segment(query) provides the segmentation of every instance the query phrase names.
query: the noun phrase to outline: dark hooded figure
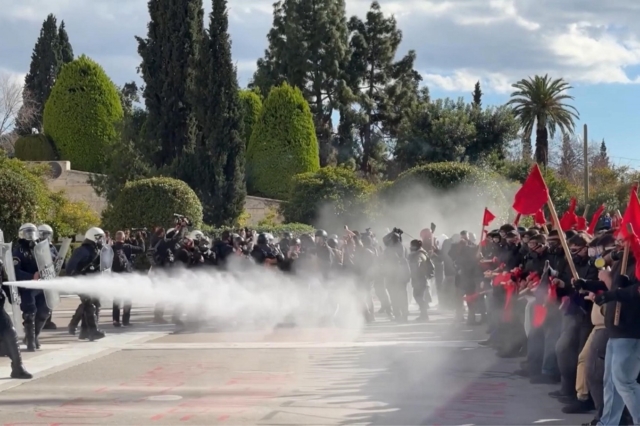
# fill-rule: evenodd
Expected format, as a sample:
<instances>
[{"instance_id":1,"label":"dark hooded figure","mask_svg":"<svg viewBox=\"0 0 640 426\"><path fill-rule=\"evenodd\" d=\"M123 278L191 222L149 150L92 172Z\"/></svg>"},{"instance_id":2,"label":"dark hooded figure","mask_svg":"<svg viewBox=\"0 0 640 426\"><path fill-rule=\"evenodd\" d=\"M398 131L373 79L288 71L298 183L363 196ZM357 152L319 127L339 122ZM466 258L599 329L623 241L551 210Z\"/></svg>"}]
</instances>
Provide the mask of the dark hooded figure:
<instances>
[{"instance_id":1,"label":"dark hooded figure","mask_svg":"<svg viewBox=\"0 0 640 426\"><path fill-rule=\"evenodd\" d=\"M410 244L410 252L408 256L408 261L411 272L411 282L413 289L413 296L420 309L420 314L416 321L423 322L429 320L428 311L428 305L430 301L428 280L434 277L434 266L428 255L427 251L423 249L421 240L413 239Z\"/></svg>"}]
</instances>

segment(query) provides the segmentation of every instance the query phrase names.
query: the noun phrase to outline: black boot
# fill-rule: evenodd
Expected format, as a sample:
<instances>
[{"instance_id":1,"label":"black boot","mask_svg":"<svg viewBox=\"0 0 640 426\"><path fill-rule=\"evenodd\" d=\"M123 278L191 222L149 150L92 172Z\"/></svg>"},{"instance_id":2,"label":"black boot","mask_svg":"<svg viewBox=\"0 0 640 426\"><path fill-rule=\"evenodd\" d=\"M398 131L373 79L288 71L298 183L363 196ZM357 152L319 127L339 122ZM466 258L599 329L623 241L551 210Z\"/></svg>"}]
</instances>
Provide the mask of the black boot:
<instances>
[{"instance_id":1,"label":"black boot","mask_svg":"<svg viewBox=\"0 0 640 426\"><path fill-rule=\"evenodd\" d=\"M123 308L122 323L122 325L126 327L131 325L130 321L131 311L131 305L127 304L125 304Z\"/></svg>"},{"instance_id":2,"label":"black boot","mask_svg":"<svg viewBox=\"0 0 640 426\"><path fill-rule=\"evenodd\" d=\"M12 362L11 366L12 370L10 377L14 379L30 379L34 377L31 374L27 372L23 365L20 351L18 343L18 337L15 330L12 326L2 334L2 343L8 356Z\"/></svg>"},{"instance_id":3,"label":"black boot","mask_svg":"<svg viewBox=\"0 0 640 426\"><path fill-rule=\"evenodd\" d=\"M68 328L69 334L74 335L76 334L76 330L81 321L83 317L83 311L84 307L82 303L77 307L77 308L68 326Z\"/></svg>"},{"instance_id":4,"label":"black boot","mask_svg":"<svg viewBox=\"0 0 640 426\"><path fill-rule=\"evenodd\" d=\"M35 326L35 345L36 349L40 349L41 347L39 340L39 336L42 330L45 326L46 324L46 320L43 320L36 317Z\"/></svg>"},{"instance_id":5,"label":"black boot","mask_svg":"<svg viewBox=\"0 0 640 426\"><path fill-rule=\"evenodd\" d=\"M566 414L584 414L589 412L595 409L595 406L592 400L590 398L586 400L580 400L576 399L573 403L569 404L562 408L562 412Z\"/></svg>"},{"instance_id":6,"label":"black boot","mask_svg":"<svg viewBox=\"0 0 640 426\"><path fill-rule=\"evenodd\" d=\"M36 342L35 319L35 314L23 314L23 323L25 334L24 342L26 345L28 352L35 352L36 348Z\"/></svg>"},{"instance_id":7,"label":"black boot","mask_svg":"<svg viewBox=\"0 0 640 426\"><path fill-rule=\"evenodd\" d=\"M57 330L57 325L53 322L52 321L52 315L50 314L45 323L43 327L43 329L48 330Z\"/></svg>"},{"instance_id":8,"label":"black boot","mask_svg":"<svg viewBox=\"0 0 640 426\"><path fill-rule=\"evenodd\" d=\"M98 321L99 321L96 307L92 304L86 304L84 312L84 321L86 322L88 331L88 337L89 341L94 341L99 340L105 337L105 333L98 329Z\"/></svg>"}]
</instances>

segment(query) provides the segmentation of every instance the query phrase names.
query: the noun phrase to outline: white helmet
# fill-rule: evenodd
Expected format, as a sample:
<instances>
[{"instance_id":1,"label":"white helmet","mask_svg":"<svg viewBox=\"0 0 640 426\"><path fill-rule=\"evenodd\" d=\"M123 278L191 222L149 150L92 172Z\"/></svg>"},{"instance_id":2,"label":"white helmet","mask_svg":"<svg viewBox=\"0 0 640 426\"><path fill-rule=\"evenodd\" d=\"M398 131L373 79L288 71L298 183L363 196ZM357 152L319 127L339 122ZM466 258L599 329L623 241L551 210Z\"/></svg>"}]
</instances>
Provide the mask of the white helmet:
<instances>
[{"instance_id":1,"label":"white helmet","mask_svg":"<svg viewBox=\"0 0 640 426\"><path fill-rule=\"evenodd\" d=\"M101 228L95 227L91 227L85 234L85 240L87 240L91 241L95 243L104 242L105 238L105 233Z\"/></svg>"},{"instance_id":2,"label":"white helmet","mask_svg":"<svg viewBox=\"0 0 640 426\"><path fill-rule=\"evenodd\" d=\"M31 223L26 223L20 226L18 235L19 239L30 241L37 241L39 236L37 226Z\"/></svg>"},{"instance_id":3,"label":"white helmet","mask_svg":"<svg viewBox=\"0 0 640 426\"><path fill-rule=\"evenodd\" d=\"M198 230L193 230L188 234L188 238L195 241L199 240L203 240L207 238L206 237L203 232L202 232Z\"/></svg>"},{"instance_id":4,"label":"white helmet","mask_svg":"<svg viewBox=\"0 0 640 426\"><path fill-rule=\"evenodd\" d=\"M52 242L52 238L54 233L52 227L47 224L42 224L38 226L38 228L39 236L41 240L47 240L51 243Z\"/></svg>"}]
</instances>

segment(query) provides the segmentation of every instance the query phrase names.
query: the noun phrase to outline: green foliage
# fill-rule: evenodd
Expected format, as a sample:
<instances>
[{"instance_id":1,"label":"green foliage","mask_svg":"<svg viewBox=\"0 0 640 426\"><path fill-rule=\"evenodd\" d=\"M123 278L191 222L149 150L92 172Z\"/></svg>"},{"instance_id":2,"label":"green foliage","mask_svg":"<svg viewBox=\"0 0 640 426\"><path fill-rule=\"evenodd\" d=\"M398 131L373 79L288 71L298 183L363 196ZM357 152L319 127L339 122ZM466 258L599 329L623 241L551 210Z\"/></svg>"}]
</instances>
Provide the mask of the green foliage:
<instances>
[{"instance_id":1,"label":"green foliage","mask_svg":"<svg viewBox=\"0 0 640 426\"><path fill-rule=\"evenodd\" d=\"M38 223L39 197L39 193L42 183L24 168L16 167L12 160L3 160L0 164L0 207L0 228L3 232L6 240L10 241L15 239L19 228L21 224L30 222L33 223Z\"/></svg>"},{"instance_id":2,"label":"green foliage","mask_svg":"<svg viewBox=\"0 0 640 426\"><path fill-rule=\"evenodd\" d=\"M487 206L492 205L497 209L505 207L507 202L503 190L505 184L497 173L485 170L465 163L447 162L440 162L414 167L401 174L395 181L382 187L379 192L381 199L388 205L392 205L396 201L405 199L413 195L416 188L426 188L449 192L464 186L465 188L472 189L473 196L486 201Z\"/></svg>"},{"instance_id":3,"label":"green foliage","mask_svg":"<svg viewBox=\"0 0 640 426\"><path fill-rule=\"evenodd\" d=\"M272 226L263 226L259 225L254 227L248 227L258 233L270 233L277 238L286 232L291 232L296 237L297 237L303 234L311 234L316 230L311 226L306 224L296 223L289 223L285 224ZM201 231L210 236L219 237L224 230L229 230L229 228L216 228L204 225L200 229Z\"/></svg>"},{"instance_id":4,"label":"green foliage","mask_svg":"<svg viewBox=\"0 0 640 426\"><path fill-rule=\"evenodd\" d=\"M342 100L344 85L343 79L349 56L347 19L345 0L325 0L318 2L310 2L306 0L288 0L284 2L280 1L274 4L273 25L268 35L269 44L264 57L258 60L256 72L253 79L252 86L260 88L262 93L268 93L274 87L286 82L302 90L302 95L309 103L319 147L320 162L324 167L332 161L331 139L333 126L332 115L338 108Z\"/></svg>"},{"instance_id":5,"label":"green foliage","mask_svg":"<svg viewBox=\"0 0 640 426\"><path fill-rule=\"evenodd\" d=\"M123 112L117 88L98 64L86 56L82 56L63 67L45 107L44 116L44 133L53 140L61 158L70 162L75 170L100 173L105 169L111 149L118 138L117 128L123 117Z\"/></svg>"},{"instance_id":6,"label":"green foliage","mask_svg":"<svg viewBox=\"0 0 640 426\"><path fill-rule=\"evenodd\" d=\"M112 232L133 227L146 227L151 228L157 226L169 227L173 224L174 214L181 214L190 218L196 228L202 225L203 213L202 206L194 191L184 182L170 178L150 178L127 183L113 204L108 207L103 213L103 228Z\"/></svg>"},{"instance_id":7,"label":"green foliage","mask_svg":"<svg viewBox=\"0 0 640 426\"><path fill-rule=\"evenodd\" d=\"M273 88L265 102L261 116L253 131L247 154L247 177L248 187L255 193L270 198L285 199L289 196L292 178L297 174L317 171L320 167L318 142L315 134L313 121L309 107L300 90L285 83L279 87Z\"/></svg>"},{"instance_id":8,"label":"green foliage","mask_svg":"<svg viewBox=\"0 0 640 426\"><path fill-rule=\"evenodd\" d=\"M88 229L94 226L99 226L100 222L100 218L85 202L71 202L65 197L64 192L59 192L51 194L52 206L53 213L47 223L52 227L57 238L64 237L72 237L78 234L83 234Z\"/></svg>"},{"instance_id":9,"label":"green foliage","mask_svg":"<svg viewBox=\"0 0 640 426\"><path fill-rule=\"evenodd\" d=\"M371 195L374 191L373 185L358 177L353 171L343 168L325 167L316 172L300 174L293 178L291 194L287 202L282 205L282 212L287 222L297 222L311 224L317 224L318 216L321 212L340 219L341 223L348 225L367 216L368 210L368 203Z\"/></svg>"},{"instance_id":10,"label":"green foliage","mask_svg":"<svg viewBox=\"0 0 640 426\"><path fill-rule=\"evenodd\" d=\"M32 134L30 135L22 136L17 139L15 143L15 157L24 161L54 161L58 159L58 156L51 140L43 134Z\"/></svg>"},{"instance_id":11,"label":"green foliage","mask_svg":"<svg viewBox=\"0 0 640 426\"><path fill-rule=\"evenodd\" d=\"M71 45L64 21L62 21L59 28L58 36L58 40L60 52L60 56L63 63L68 63L74 60L74 55L72 45Z\"/></svg>"},{"instance_id":12,"label":"green foliage","mask_svg":"<svg viewBox=\"0 0 640 426\"><path fill-rule=\"evenodd\" d=\"M143 96L148 114L148 135L150 140L155 142L159 148L152 156L152 164L159 168L170 165L185 152L194 149L198 132L195 114L194 97L198 91L207 93L207 87L197 87L196 78L199 67L198 52L203 49L204 13L202 0L185 0L178 2L167 2L163 0L151 0L147 2L150 20L147 26L146 38L136 37L138 44L138 52L142 60L140 65L139 72L144 82ZM212 92L206 95L219 100Z\"/></svg>"},{"instance_id":13,"label":"green foliage","mask_svg":"<svg viewBox=\"0 0 640 426\"><path fill-rule=\"evenodd\" d=\"M244 138L246 146L248 147L252 132L255 125L258 122L263 106L261 97L254 91L250 90L242 90L240 93L240 100L243 108L244 130Z\"/></svg>"}]
</instances>

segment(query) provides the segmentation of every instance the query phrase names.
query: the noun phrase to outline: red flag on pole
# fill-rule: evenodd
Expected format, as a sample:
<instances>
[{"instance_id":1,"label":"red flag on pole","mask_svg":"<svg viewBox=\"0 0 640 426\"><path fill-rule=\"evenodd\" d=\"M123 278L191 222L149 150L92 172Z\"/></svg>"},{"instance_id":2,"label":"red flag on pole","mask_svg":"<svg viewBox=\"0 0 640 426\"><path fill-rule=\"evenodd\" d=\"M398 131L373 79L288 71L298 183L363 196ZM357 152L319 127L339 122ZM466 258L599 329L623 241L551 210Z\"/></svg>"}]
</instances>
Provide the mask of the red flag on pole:
<instances>
[{"instance_id":1,"label":"red flag on pole","mask_svg":"<svg viewBox=\"0 0 640 426\"><path fill-rule=\"evenodd\" d=\"M603 203L594 213L590 222L588 228L587 232L591 235L594 235L596 227L600 218L605 209L605 205Z\"/></svg>"},{"instance_id":2,"label":"red flag on pole","mask_svg":"<svg viewBox=\"0 0 640 426\"><path fill-rule=\"evenodd\" d=\"M627 208L623 216L620 224L619 235L622 238L626 238L630 236L627 230L626 224L631 224L633 230L640 229L640 201L638 200L637 189L638 189L636 185L633 185L631 190L630 197Z\"/></svg>"},{"instance_id":3,"label":"red flag on pole","mask_svg":"<svg viewBox=\"0 0 640 426\"><path fill-rule=\"evenodd\" d=\"M588 227L588 225L585 217L583 216L577 216L576 230L581 231L586 231Z\"/></svg>"},{"instance_id":4,"label":"red flag on pole","mask_svg":"<svg viewBox=\"0 0 640 426\"><path fill-rule=\"evenodd\" d=\"M571 198L569 210L563 214L563 216L559 219L560 223L560 227L563 231L567 231L572 229L578 222L578 217L575 212L577 203L577 201L575 198Z\"/></svg>"},{"instance_id":5,"label":"red flag on pole","mask_svg":"<svg viewBox=\"0 0 640 426\"><path fill-rule=\"evenodd\" d=\"M629 248L636 260L634 273L635 272L636 279L640 280L640 261L638 261L640 258L640 240L633 229L631 234L626 237L629 242Z\"/></svg>"},{"instance_id":6,"label":"red flag on pole","mask_svg":"<svg viewBox=\"0 0 640 426\"><path fill-rule=\"evenodd\" d=\"M530 173L520 189L515 195L514 199L513 208L516 212L522 215L535 215L547 202L549 198L549 192L539 167L536 163L532 168Z\"/></svg>"},{"instance_id":7,"label":"red flag on pole","mask_svg":"<svg viewBox=\"0 0 640 426\"><path fill-rule=\"evenodd\" d=\"M547 222L543 209L541 209L537 211L534 216L534 223L537 225L545 225Z\"/></svg>"},{"instance_id":8,"label":"red flag on pole","mask_svg":"<svg viewBox=\"0 0 640 426\"><path fill-rule=\"evenodd\" d=\"M492 214L486 207L484 211L483 222L483 227L485 227L489 226L492 221L496 218L494 214Z\"/></svg>"}]
</instances>

